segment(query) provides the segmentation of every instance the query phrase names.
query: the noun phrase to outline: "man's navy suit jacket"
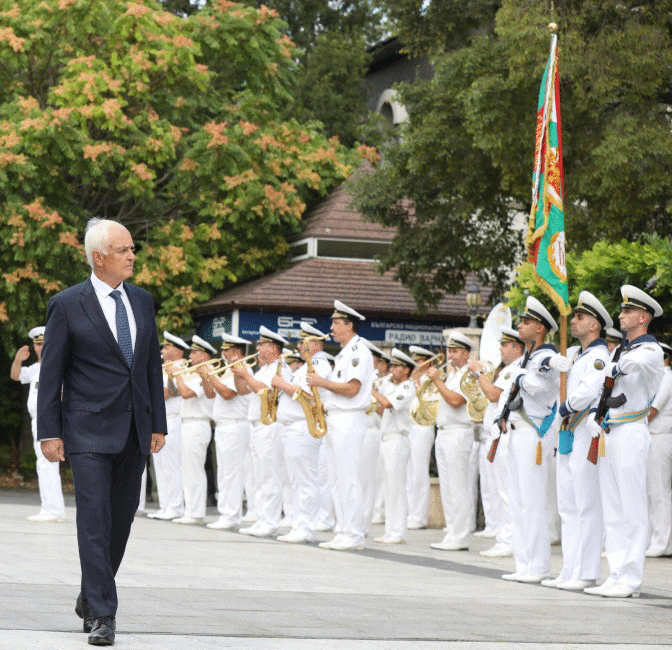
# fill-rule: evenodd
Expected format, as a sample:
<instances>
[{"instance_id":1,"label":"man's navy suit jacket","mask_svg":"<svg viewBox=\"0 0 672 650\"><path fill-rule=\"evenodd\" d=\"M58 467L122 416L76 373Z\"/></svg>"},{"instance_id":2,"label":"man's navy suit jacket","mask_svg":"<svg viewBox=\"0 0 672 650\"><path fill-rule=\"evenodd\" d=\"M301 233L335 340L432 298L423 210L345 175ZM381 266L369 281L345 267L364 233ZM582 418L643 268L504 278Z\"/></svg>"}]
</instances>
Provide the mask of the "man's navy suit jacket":
<instances>
[{"instance_id":1,"label":"man's navy suit jacket","mask_svg":"<svg viewBox=\"0 0 672 650\"><path fill-rule=\"evenodd\" d=\"M134 285L123 283L132 307L137 329L133 360L129 367L103 313L91 281L87 281L56 294L49 301L39 381L37 439L63 438L66 453L94 452L116 454L123 450L129 434L133 416L142 453L150 453L151 433L163 433L167 431L160 350L156 329L153 302L150 294Z\"/></svg>"}]
</instances>

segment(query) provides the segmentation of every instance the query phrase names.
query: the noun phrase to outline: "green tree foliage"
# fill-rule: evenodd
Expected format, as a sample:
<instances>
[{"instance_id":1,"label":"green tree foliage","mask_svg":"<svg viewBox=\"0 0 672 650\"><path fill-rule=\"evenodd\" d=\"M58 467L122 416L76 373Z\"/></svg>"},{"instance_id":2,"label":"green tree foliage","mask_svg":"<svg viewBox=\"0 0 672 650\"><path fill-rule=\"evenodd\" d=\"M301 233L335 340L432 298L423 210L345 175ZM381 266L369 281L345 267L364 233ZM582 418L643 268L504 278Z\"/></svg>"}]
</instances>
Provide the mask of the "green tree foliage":
<instances>
[{"instance_id":1,"label":"green tree foliage","mask_svg":"<svg viewBox=\"0 0 672 650\"><path fill-rule=\"evenodd\" d=\"M514 213L529 213L537 95L550 44L547 25L551 17L547 4L533 0L463 3L451 13L452 2L389 0L385 3L414 51L430 51L436 72L432 81L400 86L401 97L411 116L396 140L382 148L383 162L370 177L356 181L356 205L371 219L396 227L399 233L388 256L383 259L383 268L393 268L422 304L437 298L440 293L459 289L467 271L476 271L499 287L506 282L506 269L514 267L520 237L511 228ZM653 3L581 0L555 3L559 35L565 181L565 212L568 249L578 251L591 247L598 241L636 241L643 233L656 232L662 237L672 236L672 144L670 119L672 64L672 0ZM462 32L464 43L450 36Z\"/></svg>"},{"instance_id":2,"label":"green tree foliage","mask_svg":"<svg viewBox=\"0 0 672 650\"><path fill-rule=\"evenodd\" d=\"M45 0L41 2L0 0L0 254L4 262L0 283L0 335L8 349L31 327L43 320L48 296L89 274L81 246L82 228L90 216L105 216L125 223L141 247L136 264L136 280L157 297L160 325L179 329L190 325L189 307L208 299L225 285L267 272L282 263L286 249L285 235L297 230L305 205L318 199L348 175L356 160L344 147L294 119L283 118L291 101L296 53L275 12L218 0L188 17L177 17L152 0Z\"/></svg>"}]
</instances>

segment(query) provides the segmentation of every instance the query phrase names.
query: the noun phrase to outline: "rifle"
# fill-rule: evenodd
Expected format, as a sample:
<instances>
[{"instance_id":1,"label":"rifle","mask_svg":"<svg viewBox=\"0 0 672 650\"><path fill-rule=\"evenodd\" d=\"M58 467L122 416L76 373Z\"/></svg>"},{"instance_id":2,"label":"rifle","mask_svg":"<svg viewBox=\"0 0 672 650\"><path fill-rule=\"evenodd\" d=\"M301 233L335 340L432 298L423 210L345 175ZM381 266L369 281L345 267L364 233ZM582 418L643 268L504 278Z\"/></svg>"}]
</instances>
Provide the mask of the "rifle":
<instances>
[{"instance_id":1,"label":"rifle","mask_svg":"<svg viewBox=\"0 0 672 650\"><path fill-rule=\"evenodd\" d=\"M518 384L514 383L512 387L499 419L500 437L507 432L506 425L512 408L511 408L518 395L520 389ZM487 456L488 461L492 463L494 460L497 450L499 442L499 436L492 441L490 449ZM535 345L534 343L531 348L527 350L520 366L521 369L525 368L528 362Z\"/></svg>"},{"instance_id":2,"label":"rifle","mask_svg":"<svg viewBox=\"0 0 672 650\"><path fill-rule=\"evenodd\" d=\"M595 415L595 419L600 426L609 408L621 406L626 400L625 396L622 394L614 398L611 397L615 382L615 378L611 376L605 376L602 392ZM599 441L602 434L592 437L587 457L587 460L596 466L598 458ZM613 363L618 362L624 344L620 344L616 350L612 358ZM607 434L609 429L604 430Z\"/></svg>"}]
</instances>

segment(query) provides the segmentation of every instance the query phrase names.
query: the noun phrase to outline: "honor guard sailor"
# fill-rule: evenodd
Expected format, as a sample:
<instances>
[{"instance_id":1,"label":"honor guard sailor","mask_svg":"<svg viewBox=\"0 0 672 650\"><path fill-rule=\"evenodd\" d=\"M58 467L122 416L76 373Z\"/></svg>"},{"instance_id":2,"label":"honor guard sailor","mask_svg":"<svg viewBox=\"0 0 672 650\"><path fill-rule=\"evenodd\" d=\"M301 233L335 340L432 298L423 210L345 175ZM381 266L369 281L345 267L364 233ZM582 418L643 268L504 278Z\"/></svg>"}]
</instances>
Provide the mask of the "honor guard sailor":
<instances>
[{"instance_id":1,"label":"honor guard sailor","mask_svg":"<svg viewBox=\"0 0 672 650\"><path fill-rule=\"evenodd\" d=\"M448 358L455 370L444 383L441 379L438 369L434 367L428 369L427 375L435 384L441 397L436 421L437 429L435 448L440 490L445 520L445 535L442 541L430 544L432 548L449 551L467 550L471 526L472 510L471 491L469 486L470 460L474 440L473 423L467 411L467 399L460 387L461 380L467 369L467 364L473 345L472 341L460 332L452 331L447 344Z\"/></svg>"},{"instance_id":2,"label":"honor guard sailor","mask_svg":"<svg viewBox=\"0 0 672 650\"><path fill-rule=\"evenodd\" d=\"M384 535L375 539L376 543L397 544L404 542L407 528L408 508L406 489L406 476L410 453L408 435L412 422L410 415L410 403L415 394L413 382L409 376L417 365L409 356L395 347L391 352L390 380L385 396L374 390L382 417L381 427L382 437L380 452L383 467L385 510L385 530Z\"/></svg>"},{"instance_id":3,"label":"honor guard sailor","mask_svg":"<svg viewBox=\"0 0 672 650\"><path fill-rule=\"evenodd\" d=\"M665 355L664 366L664 376L649 413L649 429L651 436L651 450L649 456L647 475L647 489L649 504L649 516L651 535L648 548L646 552L646 557L659 557L672 555L672 372L670 366L672 348L664 343L659 343Z\"/></svg>"},{"instance_id":4,"label":"honor guard sailor","mask_svg":"<svg viewBox=\"0 0 672 650\"><path fill-rule=\"evenodd\" d=\"M65 516L64 503L60 473L60 463L47 460L42 452L41 445L37 440L37 398L42 351L44 343L45 326L39 326L31 329L28 334L32 341L37 358L36 362L28 366L22 366L22 362L27 360L30 355L30 349L26 344L17 351L10 370L10 375L13 380L29 385L29 390L27 402L27 409L31 419L31 427L36 458L36 467L41 505L39 513L28 517L28 521L45 522L62 522Z\"/></svg>"},{"instance_id":5,"label":"honor guard sailor","mask_svg":"<svg viewBox=\"0 0 672 650\"><path fill-rule=\"evenodd\" d=\"M648 544L648 514L646 484L647 463L651 442L647 419L651 406L664 376L663 353L654 336L647 333L651 320L663 314L662 307L650 296L633 285L621 286L622 301L619 320L624 339L619 358L614 362L616 351L605 371L615 380L608 411L600 425L592 416L589 421L595 437L603 430L609 434L604 437L604 457L598 459L599 478L605 531L605 549L610 575L601 586L585 588L586 593L610 597L629 597L639 595L642 581L646 549Z\"/></svg>"},{"instance_id":6,"label":"honor guard sailor","mask_svg":"<svg viewBox=\"0 0 672 650\"><path fill-rule=\"evenodd\" d=\"M366 318L337 299L334 303L331 331L334 339L343 348L336 357L331 379L327 380L315 373L307 373L308 385L326 389L325 406L327 413L327 432L324 443L334 504L336 524L340 532L330 541L321 543L319 547L334 550L351 550L364 548L363 500L360 474L363 437L366 429L366 410L370 403L374 372L372 354L357 334L358 324Z\"/></svg>"},{"instance_id":7,"label":"honor guard sailor","mask_svg":"<svg viewBox=\"0 0 672 650\"><path fill-rule=\"evenodd\" d=\"M191 339L189 360L193 369L175 374L177 388L182 400L181 419L182 473L185 507L184 516L172 519L173 523L190 525L203 524L206 511L207 489L207 480L205 466L207 450L212 437L211 420L211 401L215 395L209 380L207 363L217 355L216 348L196 334Z\"/></svg>"},{"instance_id":8,"label":"honor guard sailor","mask_svg":"<svg viewBox=\"0 0 672 650\"><path fill-rule=\"evenodd\" d=\"M282 349L289 344L282 336L261 325L256 345L259 367L253 376L245 365L237 365L232 368L236 376L243 380L256 396L250 399L248 417L251 422L250 446L255 482L255 507L257 519L252 526L239 529L240 533L260 537L269 537L275 535L280 524L282 512L283 480L284 468L281 443L276 418L279 394L278 389L271 389L271 381L274 375L281 375L287 380L291 374L289 368L282 359Z\"/></svg>"},{"instance_id":9,"label":"honor guard sailor","mask_svg":"<svg viewBox=\"0 0 672 650\"><path fill-rule=\"evenodd\" d=\"M554 440L547 434L555 418L560 384L560 373L569 370L569 361L557 352L553 345L544 343L547 334L557 330L557 324L546 308L536 298L529 296L518 326L519 335L526 346L527 361L523 372L519 373L513 384L519 387L518 403L513 405L506 425L509 437L507 480L510 510L512 518L512 539L515 562L515 573L502 575L503 579L529 583L539 583L550 575L550 546L547 510L548 459L552 453Z\"/></svg>"},{"instance_id":10,"label":"honor guard sailor","mask_svg":"<svg viewBox=\"0 0 672 650\"><path fill-rule=\"evenodd\" d=\"M217 520L207 524L207 528L223 530L234 530L240 527L242 519L242 509L244 485L244 468L245 454L249 444L250 428L248 417L249 403L253 396L248 385L229 368L223 374L216 369L210 373L210 380L215 393L212 409L212 417L215 423L215 431L214 435L217 461L217 508L219 516ZM244 363L246 347L252 343L244 338L223 333L222 338L221 353L226 367L237 362Z\"/></svg>"},{"instance_id":11,"label":"honor guard sailor","mask_svg":"<svg viewBox=\"0 0 672 650\"><path fill-rule=\"evenodd\" d=\"M613 322L607 311L597 298L587 291L581 291L571 322L571 334L581 345L569 348L567 355L572 364L568 372L566 400L558 407L563 423L559 435L556 475L558 508L562 523L561 530L563 565L560 574L555 578L543 579L541 585L568 590L580 590L595 585L600 576L603 533L602 512L599 494L599 480L597 467L586 460L592 437L588 424L588 415L596 408L600 395L604 370L611 357L606 342L600 335L603 329L612 327Z\"/></svg>"},{"instance_id":12,"label":"honor guard sailor","mask_svg":"<svg viewBox=\"0 0 672 650\"><path fill-rule=\"evenodd\" d=\"M184 516L184 499L182 481L181 418L182 398L179 393L172 372L185 366L184 353L190 349L188 344L181 338L164 330L162 345L164 399L165 403L168 429L166 443L160 452L153 455L155 475L159 506L159 510L148 514L148 518L163 520L170 520Z\"/></svg>"},{"instance_id":13,"label":"honor guard sailor","mask_svg":"<svg viewBox=\"0 0 672 650\"><path fill-rule=\"evenodd\" d=\"M615 328L611 327L606 329L605 340L607 344L609 352L612 353L616 347L620 345L623 340L623 336L621 332Z\"/></svg>"}]
</instances>

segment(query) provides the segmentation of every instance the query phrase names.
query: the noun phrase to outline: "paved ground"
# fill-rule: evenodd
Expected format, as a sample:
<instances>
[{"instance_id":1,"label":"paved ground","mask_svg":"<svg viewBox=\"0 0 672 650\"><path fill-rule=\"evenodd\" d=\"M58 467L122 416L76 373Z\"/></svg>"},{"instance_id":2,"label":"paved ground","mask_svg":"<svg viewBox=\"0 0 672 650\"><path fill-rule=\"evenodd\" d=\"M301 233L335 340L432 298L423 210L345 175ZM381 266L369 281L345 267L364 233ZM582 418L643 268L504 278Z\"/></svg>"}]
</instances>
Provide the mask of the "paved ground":
<instances>
[{"instance_id":1,"label":"paved ground","mask_svg":"<svg viewBox=\"0 0 672 650\"><path fill-rule=\"evenodd\" d=\"M475 537L469 552L442 552L428 548L430 542L442 538L439 530L410 531L408 544L390 548L371 543L365 552L338 552L322 550L315 545L296 546L198 527L187 527L137 517L118 579L119 597L117 647L129 650L211 650L218 647L239 650L461 650L557 648L672 648L672 559L648 559L641 599L612 600L500 580L500 575L513 569L512 559L489 560L477 554L492 543ZM79 578L72 497L66 497L67 521L61 524L36 524L25 520L37 511L38 497L35 492L0 491L0 650L67 650L88 647L74 610ZM560 567L560 548L553 547L555 571ZM323 532L318 541L330 538Z\"/></svg>"}]
</instances>

